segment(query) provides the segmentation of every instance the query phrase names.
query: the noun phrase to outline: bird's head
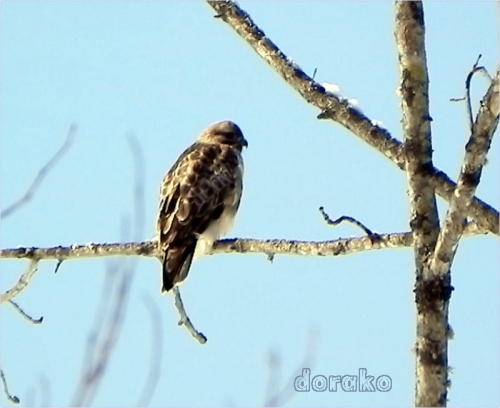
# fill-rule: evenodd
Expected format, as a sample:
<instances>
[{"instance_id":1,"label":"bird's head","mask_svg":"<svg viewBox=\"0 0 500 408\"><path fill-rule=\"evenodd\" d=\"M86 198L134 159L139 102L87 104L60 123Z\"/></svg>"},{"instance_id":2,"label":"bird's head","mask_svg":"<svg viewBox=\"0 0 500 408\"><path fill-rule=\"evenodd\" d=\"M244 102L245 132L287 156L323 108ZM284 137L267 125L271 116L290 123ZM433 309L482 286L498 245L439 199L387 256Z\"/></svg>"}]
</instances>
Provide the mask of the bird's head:
<instances>
[{"instance_id":1,"label":"bird's head","mask_svg":"<svg viewBox=\"0 0 500 408\"><path fill-rule=\"evenodd\" d=\"M243 147L247 147L248 143L244 137L240 128L233 121L220 121L209 126L199 137L199 142L211 144L225 144L237 149L237 150L241 151Z\"/></svg>"}]
</instances>

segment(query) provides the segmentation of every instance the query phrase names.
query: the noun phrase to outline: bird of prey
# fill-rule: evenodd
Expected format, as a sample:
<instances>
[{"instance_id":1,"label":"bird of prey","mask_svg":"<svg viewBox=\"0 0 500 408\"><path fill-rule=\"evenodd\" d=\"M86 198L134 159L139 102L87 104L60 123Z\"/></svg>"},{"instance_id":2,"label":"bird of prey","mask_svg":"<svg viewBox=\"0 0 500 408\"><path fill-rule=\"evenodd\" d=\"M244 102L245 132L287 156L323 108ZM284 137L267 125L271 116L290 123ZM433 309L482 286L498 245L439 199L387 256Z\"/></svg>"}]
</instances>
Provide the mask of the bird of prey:
<instances>
[{"instance_id":1,"label":"bird of prey","mask_svg":"<svg viewBox=\"0 0 500 408\"><path fill-rule=\"evenodd\" d=\"M243 171L242 148L248 145L239 127L231 121L222 121L213 124L203 131L196 141L182 153L162 181L159 213L157 221L157 230L163 270L163 283L162 292L167 292L186 279L195 253L204 253L219 237L228 232L232 225L241 200Z\"/></svg>"}]
</instances>

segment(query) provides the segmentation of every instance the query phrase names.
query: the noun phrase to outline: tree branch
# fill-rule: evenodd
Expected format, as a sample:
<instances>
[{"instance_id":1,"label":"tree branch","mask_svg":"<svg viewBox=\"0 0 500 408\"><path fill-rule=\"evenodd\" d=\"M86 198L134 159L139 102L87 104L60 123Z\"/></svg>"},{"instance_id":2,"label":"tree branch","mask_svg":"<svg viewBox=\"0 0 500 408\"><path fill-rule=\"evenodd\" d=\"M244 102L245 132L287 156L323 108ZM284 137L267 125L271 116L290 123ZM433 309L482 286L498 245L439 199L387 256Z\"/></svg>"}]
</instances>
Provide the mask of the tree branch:
<instances>
[{"instance_id":1,"label":"tree branch","mask_svg":"<svg viewBox=\"0 0 500 408\"><path fill-rule=\"evenodd\" d=\"M89 333L83 371L73 398L71 406L90 406L101 384L105 373L117 344L126 316L129 297L135 272L136 260L132 259L127 262L121 262L114 265L107 265L106 277L101 298L101 306L98 310L93 330ZM134 166L133 204L133 221L131 226L126 222L122 222L122 238L130 236L129 227L132 232L133 239L141 239L144 226L144 194L143 187L145 176L143 155L140 144L134 136L129 135L127 139L131 150ZM108 302L113 292L113 303ZM58 258L58 267L64 258Z\"/></svg>"},{"instance_id":2,"label":"tree branch","mask_svg":"<svg viewBox=\"0 0 500 408\"><path fill-rule=\"evenodd\" d=\"M479 61L482 55L480 54L467 77L465 82L466 86L466 95L464 99L467 105L467 110L469 121L470 132L472 133L474 130L474 122L472 106L471 96L470 92L472 79L475 73L480 72L484 74L489 79L491 84L493 80L489 75L487 71L484 67L478 67Z\"/></svg>"},{"instance_id":3,"label":"tree branch","mask_svg":"<svg viewBox=\"0 0 500 408\"><path fill-rule=\"evenodd\" d=\"M30 282L33 277L38 269L39 260L35 258L31 258L31 260L26 270L20 277L18 281L12 288L8 290L3 294L2 294L0 299L0 303L3 303L9 301L19 294Z\"/></svg>"},{"instance_id":4,"label":"tree branch","mask_svg":"<svg viewBox=\"0 0 500 408\"><path fill-rule=\"evenodd\" d=\"M431 265L432 272L437 275L441 274L450 269L465 224L467 211L479 183L482 171L491 142L499 121L499 96L500 66L483 99L473 127L473 131L465 148L466 152L456 188L451 201L443 227L440 233Z\"/></svg>"},{"instance_id":5,"label":"tree branch","mask_svg":"<svg viewBox=\"0 0 500 408\"><path fill-rule=\"evenodd\" d=\"M372 230L367 227L362 223L358 220L352 217L343 215L334 220L331 219L324 209L324 207L319 207L319 211L320 211L325 221L329 225L334 226L338 225L343 222L346 221L355 225L364 231L366 235L374 237L378 234L374 234Z\"/></svg>"},{"instance_id":6,"label":"tree branch","mask_svg":"<svg viewBox=\"0 0 500 408\"><path fill-rule=\"evenodd\" d=\"M305 352L302 362L289 374L288 379L280 389L280 372L282 367L280 355L272 352L269 359L269 377L263 407L276 407L285 406L293 396L298 393L293 391L295 390L294 384L298 375L302 374L302 370L306 367L310 369L314 367L317 355L318 344L320 339L319 334L312 330L309 335L308 344L306 345Z\"/></svg>"},{"instance_id":7,"label":"tree branch","mask_svg":"<svg viewBox=\"0 0 500 408\"><path fill-rule=\"evenodd\" d=\"M416 373L415 406L446 406L448 377L447 335L448 321L447 308L440 307L428 308L428 303L421 301L426 294L433 277L429 270L428 262L433 253L439 232L439 219L434 187L428 180L433 168L432 158L431 119L429 111L429 85L425 46L425 30L423 4L419 1L396 1L395 6L395 37L399 54L401 107L403 115L404 148L411 214L410 225L414 238L414 250L416 273L415 295L417 308L416 331ZM447 279L441 279L434 284L439 287L449 287L449 275Z\"/></svg>"},{"instance_id":8,"label":"tree branch","mask_svg":"<svg viewBox=\"0 0 500 408\"><path fill-rule=\"evenodd\" d=\"M147 407L150 403L158 384L161 374L161 363L163 356L163 327L161 323L162 320L160 311L150 296L143 296L143 302L150 316L151 322L151 351L149 372L140 397L136 405L138 407Z\"/></svg>"},{"instance_id":9,"label":"tree branch","mask_svg":"<svg viewBox=\"0 0 500 408\"><path fill-rule=\"evenodd\" d=\"M327 256L335 256L346 255L364 251L377 249L411 247L413 243L412 233L407 232L403 233L379 234L375 236L368 236L327 241L305 241L276 239L272 240L246 239L227 239L216 241L208 254L237 253L260 253L267 256L272 255ZM18 295L27 285L32 278L40 260L66 260L88 258L98 258L116 256L142 256L159 258L160 254L157 248L157 240L143 242L115 243L96 244L92 243L80 245L75 244L65 247L61 246L45 248L29 247L23 247L4 249L0 251L0 257L4 259L24 259L31 260L30 266L20 278L14 287L2 294L0 303L4 303ZM490 231L473 222L468 224L463 234L469 236L488 233Z\"/></svg>"},{"instance_id":10,"label":"tree branch","mask_svg":"<svg viewBox=\"0 0 500 408\"><path fill-rule=\"evenodd\" d=\"M173 288L175 303L175 305L180 315L179 326L185 326L186 328L192 336L194 338L201 344L205 344L207 342L207 338L203 333L196 330L185 310L181 296L178 287Z\"/></svg>"},{"instance_id":11,"label":"tree branch","mask_svg":"<svg viewBox=\"0 0 500 408\"><path fill-rule=\"evenodd\" d=\"M36 319L31 316L26 312L15 302L11 300L8 301L21 315L22 316L31 323L36 324L41 324L43 321L43 316L37 319Z\"/></svg>"},{"instance_id":12,"label":"tree branch","mask_svg":"<svg viewBox=\"0 0 500 408\"><path fill-rule=\"evenodd\" d=\"M74 139L77 128L75 125L71 125L64 143L56 153L39 171L31 185L22 197L5 209L0 212L0 219L7 217L29 202L40 185L48 173L62 157L70 147Z\"/></svg>"},{"instance_id":13,"label":"tree branch","mask_svg":"<svg viewBox=\"0 0 500 408\"><path fill-rule=\"evenodd\" d=\"M377 240L372 240L369 236L323 241L308 241L277 239L264 240L248 238L239 238L223 239L215 242L208 255L230 253L254 253L284 255L315 256L332 256L347 255L368 250L374 250L386 248L397 248L413 246L412 232L403 232L401 233L379 234ZM53 260L66 260L88 258L97 258L117 256L133 256L160 257L160 253L157 248L157 240L123 243L109 243L99 244L95 243L81 244L74 244L70 246L60 246L43 248L39 247L25 247L9 248L0 250L0 257L4 259ZM464 230L464 236L470 236L489 233L490 231L471 221Z\"/></svg>"},{"instance_id":14,"label":"tree branch","mask_svg":"<svg viewBox=\"0 0 500 408\"><path fill-rule=\"evenodd\" d=\"M387 248L410 247L413 243L411 233L395 233L391 234L380 234L380 240L373 242L368 236L327 241L307 241L276 239L270 240L263 240L247 238L237 239L225 239L215 242L213 247L208 254L233 253L247 253L278 254L320 256L331 256L346 255L367 250ZM23 247L4 249L0 251L0 256L4 259L14 259L63 260L117 256L136 256L159 257L160 253L157 249L157 241L145 241L143 242L88 244L42 248L32 247Z\"/></svg>"},{"instance_id":15,"label":"tree branch","mask_svg":"<svg viewBox=\"0 0 500 408\"><path fill-rule=\"evenodd\" d=\"M399 53L401 83L400 87L403 118L404 147L411 213L410 227L414 235L414 244L417 270L422 271L423 262L433 250L439 230L439 220L433 185L428 183L428 177L432 170L432 148L429 107L428 88L428 79L424 39L424 19L422 3L417 1L396 1L395 35Z\"/></svg>"},{"instance_id":16,"label":"tree branch","mask_svg":"<svg viewBox=\"0 0 500 408\"><path fill-rule=\"evenodd\" d=\"M92 356L91 359L84 361L84 372L80 380L70 406L90 406L99 388L117 342L119 338L126 312L126 308L130 291L130 287L132 280L133 266L123 264L114 270L110 269L106 272L114 274L114 298L112 309L106 319L104 329L97 333L98 340L91 337L91 341L89 343L93 346L86 356ZM104 293L104 296L110 296L110 293Z\"/></svg>"},{"instance_id":17,"label":"tree branch","mask_svg":"<svg viewBox=\"0 0 500 408\"><path fill-rule=\"evenodd\" d=\"M252 20L250 16L232 1L210 1L206 1L217 13L217 17L219 17L236 31L278 74L309 103L319 108L322 112L318 117L332 120L338 123L373 147L393 162L401 169L405 170L405 158L402 143L391 136L387 130L378 126L360 111L349 105L347 99L339 97L326 91L324 87L310 77L290 58L285 55L265 34ZM499 224L500 220L498 211L474 196L468 211L468 215L493 233L499 236ZM447 175L438 169L432 168L429 174L429 179L440 196L449 201L456 185Z\"/></svg>"},{"instance_id":18,"label":"tree branch","mask_svg":"<svg viewBox=\"0 0 500 408\"><path fill-rule=\"evenodd\" d=\"M8 388L8 387L3 369L0 369L0 377L2 382L3 388L4 393L8 400L14 404L19 404L20 400L17 396L11 394Z\"/></svg>"}]
</instances>

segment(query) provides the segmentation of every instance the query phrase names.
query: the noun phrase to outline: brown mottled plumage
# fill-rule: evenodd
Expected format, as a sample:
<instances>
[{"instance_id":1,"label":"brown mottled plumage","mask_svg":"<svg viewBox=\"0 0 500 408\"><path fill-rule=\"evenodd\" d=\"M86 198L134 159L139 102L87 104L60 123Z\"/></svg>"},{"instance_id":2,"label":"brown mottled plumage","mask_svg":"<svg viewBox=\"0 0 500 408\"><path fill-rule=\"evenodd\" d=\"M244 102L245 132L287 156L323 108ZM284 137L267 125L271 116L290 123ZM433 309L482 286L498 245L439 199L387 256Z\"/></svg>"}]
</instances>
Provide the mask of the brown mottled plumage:
<instances>
[{"instance_id":1,"label":"brown mottled plumage","mask_svg":"<svg viewBox=\"0 0 500 408\"><path fill-rule=\"evenodd\" d=\"M248 145L238 125L229 121L222 121L209 126L199 137L196 142L183 152L164 178L161 189L161 200L157 225L159 244L163 254L163 285L162 292L167 292L186 279L195 251L202 252L231 227L240 202L242 191L243 163L241 155L242 148Z\"/></svg>"}]
</instances>

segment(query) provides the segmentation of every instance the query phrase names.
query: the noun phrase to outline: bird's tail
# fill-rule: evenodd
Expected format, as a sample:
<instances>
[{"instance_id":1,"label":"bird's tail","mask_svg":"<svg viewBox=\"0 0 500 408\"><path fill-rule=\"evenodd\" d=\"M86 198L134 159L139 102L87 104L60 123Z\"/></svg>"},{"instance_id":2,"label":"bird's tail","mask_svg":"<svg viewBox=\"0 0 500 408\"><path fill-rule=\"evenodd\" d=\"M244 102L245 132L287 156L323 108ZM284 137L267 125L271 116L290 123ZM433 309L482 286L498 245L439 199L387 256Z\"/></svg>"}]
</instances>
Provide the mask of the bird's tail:
<instances>
[{"instance_id":1,"label":"bird's tail","mask_svg":"<svg viewBox=\"0 0 500 408\"><path fill-rule=\"evenodd\" d=\"M168 292L175 286L185 280L188 274L196 247L197 239L193 237L182 240L182 242L170 243L165 252L163 260L163 282L162 293Z\"/></svg>"}]
</instances>

